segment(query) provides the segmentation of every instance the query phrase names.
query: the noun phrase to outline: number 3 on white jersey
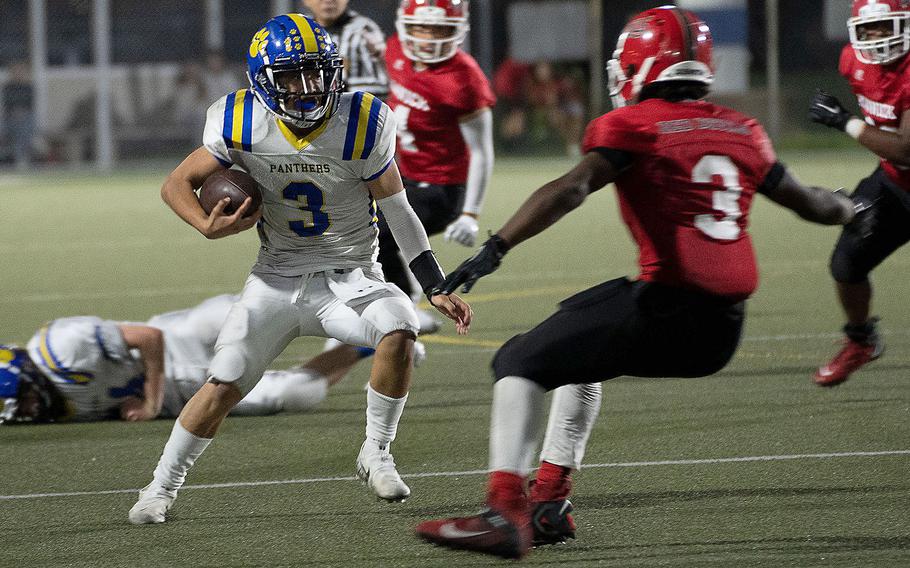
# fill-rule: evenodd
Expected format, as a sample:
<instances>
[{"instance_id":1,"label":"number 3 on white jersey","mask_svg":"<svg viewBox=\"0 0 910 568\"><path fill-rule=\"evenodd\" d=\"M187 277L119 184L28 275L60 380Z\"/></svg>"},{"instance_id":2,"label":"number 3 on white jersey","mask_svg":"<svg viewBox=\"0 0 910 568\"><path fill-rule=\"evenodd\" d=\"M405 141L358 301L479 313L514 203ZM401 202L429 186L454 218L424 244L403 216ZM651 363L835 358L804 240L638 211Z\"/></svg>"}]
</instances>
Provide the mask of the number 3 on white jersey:
<instances>
[{"instance_id":1,"label":"number 3 on white jersey","mask_svg":"<svg viewBox=\"0 0 910 568\"><path fill-rule=\"evenodd\" d=\"M734 240L738 238L741 231L737 221L741 216L741 211L738 203L742 190L740 184L738 169L728 156L716 155L706 155L701 158L692 171L692 182L697 183L712 183L714 176L720 176L726 190L713 192L713 209L725 214L724 219L718 220L713 213L696 215L694 221L695 226L706 235L717 240Z\"/></svg>"},{"instance_id":2,"label":"number 3 on white jersey","mask_svg":"<svg viewBox=\"0 0 910 568\"><path fill-rule=\"evenodd\" d=\"M408 120L411 108L402 104L396 107L394 112L397 125L396 133L397 132L399 148L405 151L417 153L418 149L415 144L415 137L413 133L408 130Z\"/></svg>"}]
</instances>

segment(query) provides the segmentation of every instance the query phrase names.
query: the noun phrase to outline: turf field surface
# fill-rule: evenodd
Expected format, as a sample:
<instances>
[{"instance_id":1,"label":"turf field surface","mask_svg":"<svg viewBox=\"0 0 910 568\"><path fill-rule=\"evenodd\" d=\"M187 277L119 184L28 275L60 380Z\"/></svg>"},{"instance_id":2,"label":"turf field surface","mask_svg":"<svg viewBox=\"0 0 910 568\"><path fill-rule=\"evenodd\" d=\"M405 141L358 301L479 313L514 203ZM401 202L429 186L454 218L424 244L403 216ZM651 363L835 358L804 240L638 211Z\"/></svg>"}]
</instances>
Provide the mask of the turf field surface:
<instances>
[{"instance_id":1,"label":"turf field surface","mask_svg":"<svg viewBox=\"0 0 910 568\"><path fill-rule=\"evenodd\" d=\"M612 191L605 189L548 231L511 252L498 272L482 280L469 296L477 316L470 335L459 339L449 325L439 335L425 337L430 358L419 368L393 451L414 496L402 505L378 502L352 476L364 425L366 365L333 390L325 404L310 414L230 419L191 473L166 525L134 528L125 521L137 489L147 483L173 422L166 419L144 424L109 423L0 429L0 566L473 566L497 564L495 559L431 547L413 538L412 527L422 519L476 513L482 502L491 386L488 363L497 345L548 316L560 299L603 280L634 272L634 251L618 216ZM875 272L875 312L882 316L887 354L839 388L824 391L811 384L811 371L835 352L841 318L825 266L838 230L808 225L759 197L753 210L752 229L761 268L762 286L749 305L745 338L737 355L725 371L706 379L619 379L605 383L603 408L574 495L579 540L534 551L525 561L528 565L682 566L910 566L910 309L906 308L908 251L899 251ZM0 338L21 344L48 318L80 314L141 321L156 313L186 307L214 294L239 290L256 252L254 233L208 242L174 216L157 197L165 171L135 171L104 177L85 175L1 176L4 269L0 284ZM571 166L562 160L500 158L481 227L496 229L531 191ZM862 152L816 152L782 156L805 183L852 188L876 163ZM301 338L274 365L287 366L318 351L322 341ZM445 267L451 268L471 251L432 239Z\"/></svg>"}]
</instances>

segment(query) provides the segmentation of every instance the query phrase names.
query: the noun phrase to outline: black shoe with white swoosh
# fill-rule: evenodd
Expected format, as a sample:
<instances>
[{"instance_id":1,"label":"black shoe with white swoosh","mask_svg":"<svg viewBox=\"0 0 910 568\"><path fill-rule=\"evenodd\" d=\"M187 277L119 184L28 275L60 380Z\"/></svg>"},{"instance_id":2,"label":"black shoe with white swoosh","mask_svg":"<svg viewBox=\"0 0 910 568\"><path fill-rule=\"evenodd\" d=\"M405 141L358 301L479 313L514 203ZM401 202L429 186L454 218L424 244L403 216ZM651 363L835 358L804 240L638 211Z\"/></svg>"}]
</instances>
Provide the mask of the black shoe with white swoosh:
<instances>
[{"instance_id":1,"label":"black shoe with white swoosh","mask_svg":"<svg viewBox=\"0 0 910 568\"><path fill-rule=\"evenodd\" d=\"M534 508L532 513L533 547L563 543L569 538L574 539L576 527L571 513L573 506L569 500L565 499L558 501L551 501L532 503Z\"/></svg>"}]
</instances>

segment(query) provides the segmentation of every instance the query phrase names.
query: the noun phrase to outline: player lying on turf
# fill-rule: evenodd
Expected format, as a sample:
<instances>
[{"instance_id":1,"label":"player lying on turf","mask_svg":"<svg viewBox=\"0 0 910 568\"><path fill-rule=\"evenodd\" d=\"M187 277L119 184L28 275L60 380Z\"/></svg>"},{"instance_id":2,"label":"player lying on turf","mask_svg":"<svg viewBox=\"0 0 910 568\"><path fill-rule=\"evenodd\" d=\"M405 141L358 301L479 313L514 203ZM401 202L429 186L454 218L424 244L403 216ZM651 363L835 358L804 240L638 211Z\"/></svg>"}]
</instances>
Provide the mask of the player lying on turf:
<instances>
[{"instance_id":1,"label":"player lying on turf","mask_svg":"<svg viewBox=\"0 0 910 568\"><path fill-rule=\"evenodd\" d=\"M409 205L394 158L395 119L388 107L369 93L343 93L342 61L332 40L318 23L297 13L273 17L254 36L246 53L250 86L219 99L208 110L203 146L194 151L168 176L160 193L177 215L209 239L227 236L257 226L261 244L258 258L219 335L206 382L181 411L149 483L128 515L135 524L162 523L191 467L208 446L228 412L256 386L268 364L292 341L299 336L317 336L375 349L367 394L365 436L355 463L357 474L378 497L395 502L409 497L410 489L399 476L390 450L410 388L413 350L419 327L412 301L395 286L385 282L378 258L377 206L381 209L411 269L432 306L455 322L458 333L468 333L472 315L470 307L455 295L431 294L445 277L417 216ZM259 183L263 198L261 211L244 219L249 200L232 216L222 215L223 207L205 215L194 192L211 175L231 165L246 172Z\"/></svg>"},{"instance_id":2,"label":"player lying on turf","mask_svg":"<svg viewBox=\"0 0 910 568\"><path fill-rule=\"evenodd\" d=\"M747 227L751 201L759 193L814 223L841 224L853 221L859 208L848 197L822 189L806 187L792 178L777 158L761 126L754 120L728 108L703 101L713 81L710 31L694 14L669 5L636 15L624 29L608 70L616 109L591 122L584 138L585 157L569 173L537 190L482 248L447 277L441 290L469 289L477 279L494 271L508 250L549 227L603 186L615 181L622 215L638 246L641 272L637 280L621 278L603 283L562 301L559 311L530 331L512 338L496 354L492 364L496 380L493 396L487 510L477 516L424 522L416 528L419 536L437 544L507 557L523 557L533 543L556 542L575 535L570 510L571 471L578 468L599 407L601 381L624 375L647 377L702 377L722 370L737 349L743 324L745 301L757 287L757 267ZM555 389L540 469L528 495L528 480L544 411L544 394Z\"/></svg>"},{"instance_id":3,"label":"player lying on turf","mask_svg":"<svg viewBox=\"0 0 910 568\"><path fill-rule=\"evenodd\" d=\"M0 347L0 424L104 420L114 418L132 421L150 420L160 416L176 417L193 394L205 383L207 369L214 355L216 338L237 296L219 295L192 308L155 316L145 323L117 322L90 316L61 318L52 321L35 333L24 350L10 345ZM325 399L328 389L342 378L359 357L340 348L320 354L303 364L284 370L266 370L262 379L231 411L237 415L266 415L284 411L297 412L313 408Z\"/></svg>"}]
</instances>

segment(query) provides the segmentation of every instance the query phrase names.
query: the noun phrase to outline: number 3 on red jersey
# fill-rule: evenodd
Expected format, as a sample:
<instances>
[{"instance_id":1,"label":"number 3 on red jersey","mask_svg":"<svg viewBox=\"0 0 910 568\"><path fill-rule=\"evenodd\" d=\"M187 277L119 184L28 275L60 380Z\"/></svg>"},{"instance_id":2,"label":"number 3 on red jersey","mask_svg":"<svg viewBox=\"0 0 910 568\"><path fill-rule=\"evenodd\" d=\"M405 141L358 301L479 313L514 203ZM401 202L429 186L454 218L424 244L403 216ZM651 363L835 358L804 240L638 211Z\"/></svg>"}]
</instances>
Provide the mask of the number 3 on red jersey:
<instances>
[{"instance_id":1,"label":"number 3 on red jersey","mask_svg":"<svg viewBox=\"0 0 910 568\"><path fill-rule=\"evenodd\" d=\"M738 168L728 156L718 155L704 155L692 170L692 181L699 184L712 183L714 176L719 176L722 180L725 190L713 192L713 209L725 215L719 221L713 213L695 215L694 226L708 236L717 240L736 240L740 235L741 231L738 221L742 214L738 203L742 190Z\"/></svg>"}]
</instances>

